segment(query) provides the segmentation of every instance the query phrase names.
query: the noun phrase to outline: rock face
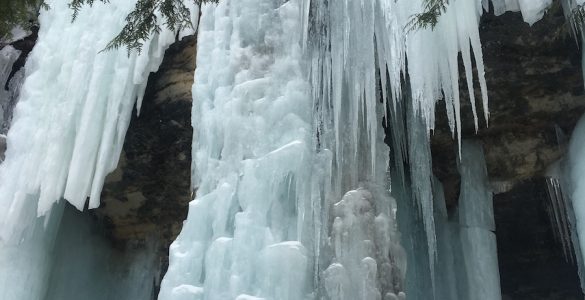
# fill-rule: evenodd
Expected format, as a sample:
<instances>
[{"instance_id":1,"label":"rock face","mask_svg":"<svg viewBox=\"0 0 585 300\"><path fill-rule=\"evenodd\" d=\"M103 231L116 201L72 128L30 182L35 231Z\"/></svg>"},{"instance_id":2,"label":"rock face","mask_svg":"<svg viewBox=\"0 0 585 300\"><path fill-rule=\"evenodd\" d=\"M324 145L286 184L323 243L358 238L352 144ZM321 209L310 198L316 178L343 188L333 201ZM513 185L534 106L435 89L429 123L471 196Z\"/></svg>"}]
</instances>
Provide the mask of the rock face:
<instances>
[{"instance_id":1,"label":"rock face","mask_svg":"<svg viewBox=\"0 0 585 300\"><path fill-rule=\"evenodd\" d=\"M544 175L548 166L564 155L567 139L579 118L585 110L585 102L580 50L567 25L559 4L557 2L543 18L531 27L522 21L520 13L507 13L497 17L492 14L483 15L480 27L489 98L490 126L486 126L481 109L478 113L480 121L479 130L476 134L465 85L462 77L462 138L479 139L483 142L489 176L496 183L507 183L497 187L511 188L515 182ZM448 128L444 106L442 101L437 108L437 124L432 140L433 163L435 172L446 185L457 185L458 179L455 154L457 150ZM452 206L456 198L458 187L448 187L454 191L448 200ZM477 107L481 107L479 91L476 90Z\"/></svg>"},{"instance_id":2,"label":"rock face","mask_svg":"<svg viewBox=\"0 0 585 300\"><path fill-rule=\"evenodd\" d=\"M167 51L163 62L158 72L150 76L139 117L134 115L127 133L122 155L117 170L108 176L102 194L102 205L94 212L105 222L112 240L121 246L129 242L152 240L158 243L162 269L166 268L169 246L179 232L186 217L188 203L191 199L190 176L192 129L190 120L192 99L191 88L195 66L195 37L189 36L171 46Z\"/></svg>"}]
</instances>

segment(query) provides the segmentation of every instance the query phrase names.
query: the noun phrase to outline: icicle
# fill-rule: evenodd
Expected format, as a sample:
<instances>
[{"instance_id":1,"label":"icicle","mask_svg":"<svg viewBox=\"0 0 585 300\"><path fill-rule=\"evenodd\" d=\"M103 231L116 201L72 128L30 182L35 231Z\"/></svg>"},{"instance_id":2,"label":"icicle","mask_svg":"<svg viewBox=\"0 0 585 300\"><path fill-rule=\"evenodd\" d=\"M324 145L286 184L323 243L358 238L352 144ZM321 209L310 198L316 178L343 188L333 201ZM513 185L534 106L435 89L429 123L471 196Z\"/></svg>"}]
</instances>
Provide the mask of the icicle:
<instances>
[{"instance_id":1,"label":"icicle","mask_svg":"<svg viewBox=\"0 0 585 300\"><path fill-rule=\"evenodd\" d=\"M82 10L75 23L71 24L71 11L64 0L54 0L49 3L51 10L41 10L39 39L29 58L26 68L28 76L22 88L20 103L16 108L12 128L8 134L6 160L0 168L2 198L0 207L11 207L20 193L39 195L38 215L46 214L55 202L63 197L79 209L83 209L88 196L92 196L88 207L93 208L99 206L99 197L105 176L116 166L136 98L144 88L149 72L156 70L163 58L164 50L174 39L174 33L164 30L154 39L145 43L146 50L140 56L133 52L129 58L125 49L98 53L124 24L124 16L135 6L133 1L111 4L98 3L90 9ZM6 231L13 223L7 215L8 209L1 209L0 222ZM88 28L100 28L100 30L88 30Z\"/></svg>"}]
</instances>

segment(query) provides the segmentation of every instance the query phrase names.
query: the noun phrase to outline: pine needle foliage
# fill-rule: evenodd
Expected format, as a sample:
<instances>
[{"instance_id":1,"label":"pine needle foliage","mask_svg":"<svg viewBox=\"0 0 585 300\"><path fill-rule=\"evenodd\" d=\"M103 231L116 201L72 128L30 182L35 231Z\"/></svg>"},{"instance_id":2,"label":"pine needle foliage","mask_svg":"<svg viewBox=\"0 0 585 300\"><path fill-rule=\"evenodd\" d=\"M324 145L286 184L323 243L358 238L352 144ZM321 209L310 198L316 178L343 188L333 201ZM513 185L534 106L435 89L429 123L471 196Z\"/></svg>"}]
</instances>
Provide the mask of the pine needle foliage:
<instances>
[{"instance_id":1,"label":"pine needle foliage","mask_svg":"<svg viewBox=\"0 0 585 300\"><path fill-rule=\"evenodd\" d=\"M413 15L408 23L406 27L408 31L412 31L420 29L428 29L426 28L434 29L438 22L440 15L446 11L449 0L425 0L423 7L423 12ZM467 0L459 0L462 1L469 1Z\"/></svg>"},{"instance_id":2,"label":"pine needle foliage","mask_svg":"<svg viewBox=\"0 0 585 300\"><path fill-rule=\"evenodd\" d=\"M11 32L13 28L19 26L26 30L37 24L35 24L36 15L41 7L46 8L49 7L40 0L0 0L0 40L10 39L12 36Z\"/></svg>"},{"instance_id":3,"label":"pine needle foliage","mask_svg":"<svg viewBox=\"0 0 585 300\"><path fill-rule=\"evenodd\" d=\"M163 27L175 32L192 27L190 11L183 0L138 0L133 11L126 16L126 23L122 30L105 46L104 50L111 50L123 47L130 51L140 51L144 42L154 33L159 33ZM33 25L31 21L35 19L40 7L49 8L43 0L0 0L0 39L9 39L12 28L19 26L26 28ZM83 8L92 6L97 2L108 4L112 1L128 1L126 0L71 0L68 5L72 10L72 23L76 19ZM199 5L206 3L216 3L220 0L190 0Z\"/></svg>"},{"instance_id":4,"label":"pine needle foliage","mask_svg":"<svg viewBox=\"0 0 585 300\"><path fill-rule=\"evenodd\" d=\"M129 51L140 51L144 42L154 33L158 33L162 30L161 23L169 30L176 32L193 26L190 19L190 11L182 0L138 0L133 11L128 14L125 20L126 24L117 36L115 37L106 45L104 50L110 50L124 47ZM72 19L74 22L81 9L85 6L92 6L97 1L108 4L111 0L72 0L69 5L73 12ZM200 5L203 3L217 3L219 0L191 0ZM159 17L163 19L163 22L159 22ZM115 0L118 1L126 1L124 0Z\"/></svg>"}]
</instances>

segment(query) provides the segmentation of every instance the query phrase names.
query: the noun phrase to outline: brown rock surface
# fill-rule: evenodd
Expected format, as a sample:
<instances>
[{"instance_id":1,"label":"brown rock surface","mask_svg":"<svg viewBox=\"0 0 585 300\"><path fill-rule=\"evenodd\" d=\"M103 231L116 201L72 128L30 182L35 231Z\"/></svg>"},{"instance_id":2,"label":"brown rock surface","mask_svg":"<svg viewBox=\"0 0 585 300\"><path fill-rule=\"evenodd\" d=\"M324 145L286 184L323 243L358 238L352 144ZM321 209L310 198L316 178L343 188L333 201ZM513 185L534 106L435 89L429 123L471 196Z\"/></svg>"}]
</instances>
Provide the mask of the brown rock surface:
<instances>
[{"instance_id":1,"label":"brown rock surface","mask_svg":"<svg viewBox=\"0 0 585 300\"><path fill-rule=\"evenodd\" d=\"M152 240L157 241L163 270L167 265L169 245L179 233L188 211L188 203L191 199L190 177L192 130L190 118L192 98L191 93L195 64L196 38L189 36L171 46L167 51L159 71L150 75L139 118L134 114L127 133L123 150L118 168L107 177L102 194L102 205L95 212L108 227L110 238L122 246L129 241L139 241Z\"/></svg>"},{"instance_id":2,"label":"brown rock surface","mask_svg":"<svg viewBox=\"0 0 585 300\"><path fill-rule=\"evenodd\" d=\"M480 29L488 90L490 119L487 128L482 116L484 111L477 111L480 118L479 130L476 135L464 79L462 77L462 138L479 139L483 142L490 179L512 188L514 182L543 175L548 166L564 154L567 139L581 114L585 111L585 102L580 50L566 23L559 4L557 2L545 17L531 27L523 22L519 13L507 13L501 16L487 14L482 18ZM457 186L458 179L455 154L457 150L448 128L444 105L441 101L438 106L436 129L432 138L433 161L435 173L445 181ZM477 104L480 108L479 92L476 87ZM457 195L456 187L445 187L456 191L451 194ZM450 197L451 206L457 197Z\"/></svg>"}]
</instances>

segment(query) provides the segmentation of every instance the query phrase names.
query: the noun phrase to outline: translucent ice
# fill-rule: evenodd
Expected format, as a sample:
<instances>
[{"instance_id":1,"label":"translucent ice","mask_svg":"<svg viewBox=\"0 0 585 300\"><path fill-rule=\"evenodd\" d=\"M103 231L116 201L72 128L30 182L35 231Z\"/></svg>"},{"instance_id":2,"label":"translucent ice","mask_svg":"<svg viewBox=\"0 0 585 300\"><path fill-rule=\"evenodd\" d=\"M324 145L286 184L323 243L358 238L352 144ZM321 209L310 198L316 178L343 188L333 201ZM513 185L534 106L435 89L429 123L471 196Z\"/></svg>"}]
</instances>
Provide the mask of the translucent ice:
<instances>
[{"instance_id":1,"label":"translucent ice","mask_svg":"<svg viewBox=\"0 0 585 300\"><path fill-rule=\"evenodd\" d=\"M501 299L500 282L498 266L495 230L493 210L492 195L488 188L487 174L483 152L480 143L465 141L462 146L462 154L459 166L461 177L461 192L459 200L459 209L460 237L466 272L470 300L476 299L481 300Z\"/></svg>"}]
</instances>

